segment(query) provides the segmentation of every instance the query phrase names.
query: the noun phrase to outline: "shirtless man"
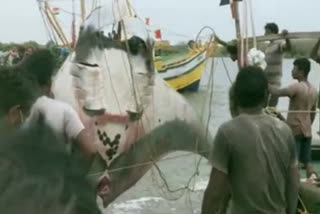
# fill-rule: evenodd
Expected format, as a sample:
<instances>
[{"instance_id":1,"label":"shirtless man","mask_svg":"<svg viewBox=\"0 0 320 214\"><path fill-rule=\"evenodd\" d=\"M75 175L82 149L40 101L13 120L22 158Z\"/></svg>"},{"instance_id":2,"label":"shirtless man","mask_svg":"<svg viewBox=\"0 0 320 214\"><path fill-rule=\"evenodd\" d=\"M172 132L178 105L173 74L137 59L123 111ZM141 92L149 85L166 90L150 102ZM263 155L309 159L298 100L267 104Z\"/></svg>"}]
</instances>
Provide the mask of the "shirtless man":
<instances>
[{"instance_id":1,"label":"shirtless man","mask_svg":"<svg viewBox=\"0 0 320 214\"><path fill-rule=\"evenodd\" d=\"M296 210L298 194L299 179L294 140L292 133L288 125L274 117L264 114L262 110L267 99L268 83L264 73L260 68L254 67L247 67L240 70L237 76L234 86L234 97L238 112L233 119L221 125L214 140L211 158L212 168L209 184L205 192L202 208L202 214L211 214L223 209L225 200L230 189L232 197L230 214L236 214L261 213L266 214L274 213L281 214L295 214Z\"/></svg>"},{"instance_id":2,"label":"shirtless man","mask_svg":"<svg viewBox=\"0 0 320 214\"><path fill-rule=\"evenodd\" d=\"M317 91L311 84L308 80L308 76L311 67L310 62L307 58L296 59L293 63L294 67L292 71L292 75L293 79L297 80L298 82L292 84L287 87L282 89L278 89L270 85L270 92L273 96L280 97L290 97L289 111L287 119L287 123L291 128L295 137L297 151L299 156L300 161L306 166L306 170L307 178L309 178L314 172L310 163L311 155L312 124L314 121L318 95ZM304 112L293 112L295 111L306 111Z\"/></svg>"},{"instance_id":3,"label":"shirtless man","mask_svg":"<svg viewBox=\"0 0 320 214\"><path fill-rule=\"evenodd\" d=\"M318 53L320 45L320 37L313 49L311 53L311 58L316 61L316 62L320 64L320 55Z\"/></svg>"}]
</instances>

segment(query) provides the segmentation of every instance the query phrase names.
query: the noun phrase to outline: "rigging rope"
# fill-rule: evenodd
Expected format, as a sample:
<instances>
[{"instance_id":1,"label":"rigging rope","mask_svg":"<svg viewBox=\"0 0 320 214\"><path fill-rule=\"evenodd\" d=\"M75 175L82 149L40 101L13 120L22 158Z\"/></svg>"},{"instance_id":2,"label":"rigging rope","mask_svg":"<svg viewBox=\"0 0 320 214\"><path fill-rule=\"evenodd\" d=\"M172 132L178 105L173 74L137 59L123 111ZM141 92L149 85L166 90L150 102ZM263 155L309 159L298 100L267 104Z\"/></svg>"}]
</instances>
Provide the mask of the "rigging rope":
<instances>
[{"instance_id":1,"label":"rigging rope","mask_svg":"<svg viewBox=\"0 0 320 214\"><path fill-rule=\"evenodd\" d=\"M152 165L156 162L152 161L147 161L149 162L145 162L137 164L127 166L114 169L110 170L107 171L111 173L115 172L137 168L145 166ZM159 162L163 162L171 160L179 159L180 158L194 156L195 154L190 152L190 153L185 154L181 155L179 155L172 157L164 158L160 160L156 161L159 163ZM88 175L90 177L103 175L106 172L104 171L100 171L102 172L92 173ZM198 152L200 153L209 152L208 150L202 150Z\"/></svg>"},{"instance_id":2,"label":"rigging rope","mask_svg":"<svg viewBox=\"0 0 320 214\"><path fill-rule=\"evenodd\" d=\"M153 165L157 171L167 190L171 193L179 192L183 190L190 191L194 191L190 187L192 182L199 173L199 169L202 157L198 159L200 160L196 160L196 167L195 171L192 175L188 180L187 184L183 187L179 188L175 190L171 189L163 173L160 168L154 160L149 161L144 163L137 164L115 169L109 170L110 173L123 170L135 168L149 165ZM212 109L214 88L214 71L216 67L214 61L212 61L211 66L211 70L210 74L208 90L210 91L209 106L209 111L210 111L206 125L205 135L208 136L209 130L209 125L212 114L211 109ZM139 109L138 102L138 98L139 92L135 84L135 78L133 72L133 67L129 52L127 52L128 61L130 69L130 73L132 81L133 91L137 110ZM108 64L109 58L108 60L105 51L104 53L107 71L109 75L110 80L112 89L118 104L119 110L122 110L118 99L117 94L113 86L113 80L112 82L111 72L110 68ZM198 41L201 36L202 32L206 29L210 29L213 33L213 35L215 34L214 30L210 27L206 26L197 34L196 41ZM159 161L159 162L176 159L183 157L194 155L193 153L189 153L191 154L178 156L170 158L166 158ZM129 50L129 46L128 42L127 33L123 22L121 22L123 28L126 45L127 50ZM105 171L92 174L88 175L90 176L103 175ZM210 45L214 37L211 35L210 41ZM120 13L119 3L118 7L119 15ZM101 27L100 22L100 17L98 25ZM206 60L209 58L206 56ZM205 152L203 151L197 151L200 152ZM101 16L101 14L98 15ZM154 148L149 148L152 149ZM207 152L209 151L204 151Z\"/></svg>"},{"instance_id":3,"label":"rigging rope","mask_svg":"<svg viewBox=\"0 0 320 214\"><path fill-rule=\"evenodd\" d=\"M122 24L122 28L124 33L125 45L126 45L128 61L130 69L130 73L132 81L133 90L133 94L136 106L136 110L139 111L141 110L138 101L137 91L134 74L133 73L133 68L132 61L131 57L129 53L130 53L129 43L128 39L125 25L123 20L123 16L122 18L121 16L122 20L120 23L121 26ZM121 15L121 12L119 2L117 2L117 7L119 15ZM129 8L129 5L128 6ZM129 9L130 11L130 8Z\"/></svg>"},{"instance_id":4,"label":"rigging rope","mask_svg":"<svg viewBox=\"0 0 320 214\"><path fill-rule=\"evenodd\" d=\"M106 67L107 73L108 73L108 77L107 78L104 72L102 72L103 77L110 80L110 86L117 104L118 106L119 113L122 113L122 111L119 99L115 89L113 81L111 75L111 71L110 67L108 63L107 55L106 55L105 51L103 51L103 55ZM101 28L101 21L100 23L101 17L101 13L99 9L98 12L98 26L100 30ZM98 41L103 48L103 42L101 37ZM105 86L104 89L104 90L107 95L107 90ZM97 0L95 0L96 7L98 6L97 4Z\"/></svg>"},{"instance_id":5,"label":"rigging rope","mask_svg":"<svg viewBox=\"0 0 320 214\"><path fill-rule=\"evenodd\" d=\"M195 171L192 175L188 180L187 184L183 187L174 190L170 189L169 185L164 175L161 170L155 162L153 164L155 167L166 189L169 193L175 193L183 191L187 191L187 193L190 197L189 192L194 192L194 190L190 187L192 182L196 177L199 173L200 164L203 158L201 156L199 159L195 161L196 166L195 167ZM212 61L211 64L211 68L210 73L208 90L210 90L209 107L209 112L205 133L205 138L209 137L208 136L209 130L209 125L211 117L211 111L213 102L214 84L214 78L215 68L214 61ZM210 44L212 43L215 37L215 32L213 28L206 26L201 29L196 38L195 41L198 41L202 32L206 29L207 29L211 30L213 34L211 36L209 43ZM183 193L178 197L173 198L175 199L171 199L166 196L163 197L169 200L177 200L185 194ZM204 106L206 105L203 105L201 116L201 118L203 118L204 112ZM192 210L192 206L191 199L189 199L189 202ZM197 151L198 143L198 141L196 145L195 151ZM163 192L163 190L159 184L158 187L162 190ZM208 54L205 59L208 60ZM164 192L162 194L166 195Z\"/></svg>"},{"instance_id":6,"label":"rigging rope","mask_svg":"<svg viewBox=\"0 0 320 214\"><path fill-rule=\"evenodd\" d=\"M184 187L179 188L175 190L171 189L163 173L160 168L155 161L151 161L144 163L137 164L115 169L108 171L111 173L117 171L129 169L149 165L153 165L157 171L164 185L168 192L173 193L179 192L183 190L189 191L193 191L190 187L190 186L192 182L199 173L199 169L202 158L198 158L200 159L196 161L196 169L195 171L189 179L187 183ZM213 109L211 107L213 103L214 81L213 77L215 66L214 60L211 64L211 69L209 83L210 96L209 103L209 110ZM206 125L206 131L205 135L207 136L209 132L209 124L211 117L211 111ZM159 162L169 160L176 159L180 157L186 157L186 155L178 156L171 158L166 158L159 161ZM204 27L197 36L196 41L199 38L204 29L208 28L210 27ZM102 173L97 173L89 175L90 176L101 175L105 172L100 172ZM211 36L210 43L213 41L214 36ZM192 153L187 155L188 156L195 155ZM210 29L214 32L212 28ZM208 59L208 55L207 57L206 61Z\"/></svg>"},{"instance_id":7,"label":"rigging rope","mask_svg":"<svg viewBox=\"0 0 320 214\"><path fill-rule=\"evenodd\" d=\"M54 41L57 45L57 39L56 39L54 34L52 33L52 29L49 27L47 21L46 23L45 14L44 16L43 12L44 14L43 9L40 2L38 2L39 6L38 6L40 14L41 14L44 25L46 30L47 36L48 37L50 41Z\"/></svg>"},{"instance_id":8,"label":"rigging rope","mask_svg":"<svg viewBox=\"0 0 320 214\"><path fill-rule=\"evenodd\" d=\"M223 64L225 70L229 81L232 86L233 82L233 81L231 77L229 69L228 69L223 57L221 57L221 60Z\"/></svg>"}]
</instances>

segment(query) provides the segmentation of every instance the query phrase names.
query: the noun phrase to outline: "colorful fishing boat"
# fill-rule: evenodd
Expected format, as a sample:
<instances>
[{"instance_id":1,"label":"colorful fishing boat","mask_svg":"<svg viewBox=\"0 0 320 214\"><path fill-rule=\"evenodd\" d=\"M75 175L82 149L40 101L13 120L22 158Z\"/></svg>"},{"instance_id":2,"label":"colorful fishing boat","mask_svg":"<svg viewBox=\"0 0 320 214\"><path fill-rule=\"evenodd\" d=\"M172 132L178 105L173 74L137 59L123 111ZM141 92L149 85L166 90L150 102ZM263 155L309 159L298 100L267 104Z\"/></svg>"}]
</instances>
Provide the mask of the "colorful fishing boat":
<instances>
[{"instance_id":1,"label":"colorful fishing boat","mask_svg":"<svg viewBox=\"0 0 320 214\"><path fill-rule=\"evenodd\" d=\"M190 50L187 54L181 57L170 60L165 61L160 57L155 57L155 67L162 78L173 88L178 91L198 91L202 74L206 67L208 57L207 52L207 47L195 49Z\"/></svg>"},{"instance_id":2,"label":"colorful fishing boat","mask_svg":"<svg viewBox=\"0 0 320 214\"><path fill-rule=\"evenodd\" d=\"M182 54L178 55L172 55L169 57L164 57L158 56L154 58L155 67L161 77L174 89L178 91L198 91L202 74L206 67L208 56L207 51L210 45L197 45L193 44L199 47L190 48ZM43 16L54 34L52 35L59 44L72 50L76 42L76 33L78 30L75 25L76 21L75 11L74 7L72 12L73 18L71 25L72 33L72 38L70 39L66 36L66 32L62 29L61 25L56 17L58 13L54 12L63 9L56 7L51 7L48 0L43 2L39 3ZM154 49L171 46L168 41L156 41ZM84 1L81 0L81 11L82 23L85 19ZM159 28L154 32L156 39L161 38L161 32ZM148 18L145 24L148 26L150 21ZM149 30L150 34L153 31Z\"/></svg>"}]
</instances>

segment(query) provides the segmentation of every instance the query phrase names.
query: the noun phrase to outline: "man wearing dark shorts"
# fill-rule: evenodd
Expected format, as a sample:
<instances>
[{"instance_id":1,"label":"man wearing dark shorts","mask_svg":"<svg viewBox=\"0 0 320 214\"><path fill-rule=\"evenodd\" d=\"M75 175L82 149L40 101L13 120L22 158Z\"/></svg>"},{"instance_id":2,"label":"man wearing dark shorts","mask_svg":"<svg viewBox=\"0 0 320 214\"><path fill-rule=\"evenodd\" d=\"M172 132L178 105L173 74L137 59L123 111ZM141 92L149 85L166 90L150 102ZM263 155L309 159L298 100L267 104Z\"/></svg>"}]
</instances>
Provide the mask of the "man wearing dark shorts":
<instances>
[{"instance_id":1,"label":"man wearing dark shorts","mask_svg":"<svg viewBox=\"0 0 320 214\"><path fill-rule=\"evenodd\" d=\"M309 60L305 58L301 58L294 61L294 67L292 71L292 77L298 81L290 85L286 88L280 89L273 88L271 85L270 89L270 93L277 97L285 96L290 98L289 111L287 119L287 123L291 128L295 137L297 150L300 161L302 163L305 165L306 169L307 178L309 178L313 175L314 171L310 163L311 157L311 147L312 129L312 125L313 121L314 121L318 95L317 91L308 81L308 75L310 71L311 65Z\"/></svg>"}]
</instances>

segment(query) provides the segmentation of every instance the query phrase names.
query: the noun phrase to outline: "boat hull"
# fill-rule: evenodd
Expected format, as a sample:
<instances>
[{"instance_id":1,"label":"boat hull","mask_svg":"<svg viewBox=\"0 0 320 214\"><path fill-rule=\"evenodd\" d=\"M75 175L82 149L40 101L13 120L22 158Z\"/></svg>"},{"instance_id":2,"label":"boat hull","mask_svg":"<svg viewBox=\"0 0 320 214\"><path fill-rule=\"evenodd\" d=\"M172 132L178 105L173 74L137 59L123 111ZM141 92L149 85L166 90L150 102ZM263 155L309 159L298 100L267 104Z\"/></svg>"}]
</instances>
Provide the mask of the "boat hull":
<instances>
[{"instance_id":1,"label":"boat hull","mask_svg":"<svg viewBox=\"0 0 320 214\"><path fill-rule=\"evenodd\" d=\"M174 89L180 92L187 91L191 91L195 92L198 91L202 74L206 67L207 59L206 51L202 51L194 54L185 59L180 61L162 65L160 69L158 67L158 72L161 77Z\"/></svg>"}]
</instances>

